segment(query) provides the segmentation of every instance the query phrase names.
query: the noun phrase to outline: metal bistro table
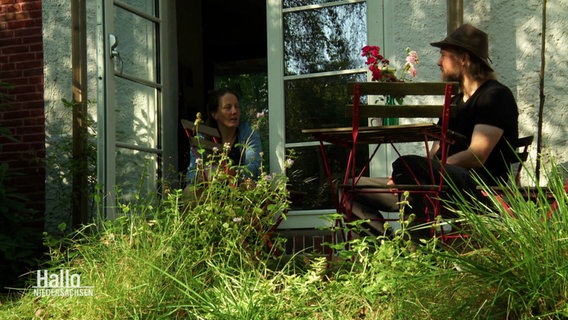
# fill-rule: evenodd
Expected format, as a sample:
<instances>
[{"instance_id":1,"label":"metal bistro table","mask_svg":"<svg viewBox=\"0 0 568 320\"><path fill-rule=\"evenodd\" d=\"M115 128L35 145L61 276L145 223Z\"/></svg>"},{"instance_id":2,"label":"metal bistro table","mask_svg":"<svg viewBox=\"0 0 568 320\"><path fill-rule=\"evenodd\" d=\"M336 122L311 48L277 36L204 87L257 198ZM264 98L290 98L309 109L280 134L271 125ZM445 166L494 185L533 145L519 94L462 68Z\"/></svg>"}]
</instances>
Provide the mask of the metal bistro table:
<instances>
[{"instance_id":1,"label":"metal bistro table","mask_svg":"<svg viewBox=\"0 0 568 320\"><path fill-rule=\"evenodd\" d=\"M357 183L367 170L372 159L381 145L386 144L391 146L398 156L402 156L394 144L398 143L423 142L426 153L429 148L429 141L442 140L442 127L432 123L422 123L405 125L373 127L360 127L355 145L354 143L352 127L309 129L303 129L302 133L313 136L315 140L320 141L320 149L334 204L339 213L344 213L347 222L352 221L354 217L351 208L351 202L355 193L396 193L400 195L405 191L416 194L423 194L433 209L433 215L427 213L429 220L439 214L440 206L438 197L444 188L442 179L438 182L434 181L433 168L430 166L430 175L433 179L432 184L424 185L387 185L381 186L377 185L369 186ZM350 149L346 167L342 183L337 186L343 190L340 198L338 190L334 189L333 178L324 147L327 143ZM370 154L363 167L358 169L356 165L356 146L367 146L376 145ZM454 132L448 130L445 135L446 142L451 144L464 137ZM388 221L393 219L382 218L376 220Z\"/></svg>"}]
</instances>

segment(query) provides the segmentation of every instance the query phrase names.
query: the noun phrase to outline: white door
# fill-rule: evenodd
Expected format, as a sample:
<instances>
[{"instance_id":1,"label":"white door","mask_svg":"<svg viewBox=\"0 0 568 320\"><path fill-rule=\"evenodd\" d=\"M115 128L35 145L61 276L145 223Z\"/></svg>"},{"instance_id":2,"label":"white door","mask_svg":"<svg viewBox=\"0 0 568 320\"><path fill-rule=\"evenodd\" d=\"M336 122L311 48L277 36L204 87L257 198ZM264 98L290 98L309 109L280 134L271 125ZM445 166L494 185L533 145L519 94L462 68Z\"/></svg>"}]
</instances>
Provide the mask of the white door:
<instances>
[{"instance_id":1,"label":"white door","mask_svg":"<svg viewBox=\"0 0 568 320\"><path fill-rule=\"evenodd\" d=\"M172 99L164 96L176 96L171 94L172 83L163 77L164 69L175 69L170 66L163 66L164 56L161 48L167 40L163 35L165 30L163 12L167 12L160 0L101 0L99 11L99 56L98 137L98 180L103 196L103 211L108 219L117 217L114 209L117 198L128 201L139 196L146 198L154 196L160 188L166 162L174 157L177 144L175 130L178 126L165 124L175 120L177 105L171 103ZM169 108L164 111L164 105L167 101ZM165 2L169 5L173 5L171 0ZM163 141L168 141L169 145L165 146ZM166 91L166 83L170 84ZM170 74L170 79L175 76Z\"/></svg>"}]
</instances>

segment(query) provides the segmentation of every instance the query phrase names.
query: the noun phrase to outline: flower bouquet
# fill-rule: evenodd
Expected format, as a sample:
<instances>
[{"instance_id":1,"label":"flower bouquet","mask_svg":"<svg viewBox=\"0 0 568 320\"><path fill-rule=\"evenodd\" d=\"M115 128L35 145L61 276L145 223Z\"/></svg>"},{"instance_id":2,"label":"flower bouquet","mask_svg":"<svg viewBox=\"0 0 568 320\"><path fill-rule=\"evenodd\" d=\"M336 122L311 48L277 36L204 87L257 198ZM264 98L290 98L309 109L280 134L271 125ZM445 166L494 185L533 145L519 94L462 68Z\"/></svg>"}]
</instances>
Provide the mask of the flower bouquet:
<instances>
[{"instance_id":1,"label":"flower bouquet","mask_svg":"<svg viewBox=\"0 0 568 320\"><path fill-rule=\"evenodd\" d=\"M419 62L419 58L417 52L406 48L406 53L407 55L404 66L400 71L400 75L397 77L397 69L390 66L390 61L380 54L380 48L377 46L371 46L367 45L362 48L362 56L367 58L366 64L371 72L372 76L371 80L381 82L399 82L412 81L406 77L409 76L413 79L417 74L416 66ZM403 97L399 97L385 96L385 105L391 105L402 104L403 100ZM398 118L385 118L383 121L383 125L398 125Z\"/></svg>"}]
</instances>

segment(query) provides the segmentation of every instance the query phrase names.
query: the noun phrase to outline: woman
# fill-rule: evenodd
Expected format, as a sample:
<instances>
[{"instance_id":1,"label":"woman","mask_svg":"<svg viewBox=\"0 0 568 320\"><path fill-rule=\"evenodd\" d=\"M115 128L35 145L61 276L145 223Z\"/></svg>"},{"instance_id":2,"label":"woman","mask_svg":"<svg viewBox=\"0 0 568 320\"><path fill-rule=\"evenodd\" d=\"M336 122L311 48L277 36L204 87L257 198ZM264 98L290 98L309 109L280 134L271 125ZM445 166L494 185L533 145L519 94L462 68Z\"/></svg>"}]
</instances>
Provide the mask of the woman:
<instances>
[{"instance_id":1,"label":"woman","mask_svg":"<svg viewBox=\"0 0 568 320\"><path fill-rule=\"evenodd\" d=\"M228 157L232 160L232 165L237 167L239 178L243 179L250 178L256 178L260 173L262 145L258 131L253 130L249 123L245 122L241 122L241 112L238 95L233 91L226 88L222 88L211 93L207 108L208 117L207 122L208 126L218 129L221 139L216 142L229 147ZM187 184L190 185L196 183L197 162L200 161L197 153L192 150L190 152L190 160L187 175ZM203 162L207 161L206 156Z\"/></svg>"}]
</instances>

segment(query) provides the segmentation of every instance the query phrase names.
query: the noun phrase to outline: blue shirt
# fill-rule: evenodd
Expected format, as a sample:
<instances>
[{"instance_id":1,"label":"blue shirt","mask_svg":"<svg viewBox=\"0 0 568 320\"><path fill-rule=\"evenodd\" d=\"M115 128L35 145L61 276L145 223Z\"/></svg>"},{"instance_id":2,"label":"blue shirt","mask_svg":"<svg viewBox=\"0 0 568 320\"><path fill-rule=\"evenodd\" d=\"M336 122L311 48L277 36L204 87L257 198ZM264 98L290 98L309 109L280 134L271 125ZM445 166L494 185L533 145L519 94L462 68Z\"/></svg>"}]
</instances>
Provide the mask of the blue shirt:
<instances>
[{"instance_id":1,"label":"blue shirt","mask_svg":"<svg viewBox=\"0 0 568 320\"><path fill-rule=\"evenodd\" d=\"M256 179L260 173L262 145L259 132L255 130L246 122L241 122L238 127L238 139L233 148L240 147L241 153L239 177L244 178L251 178ZM197 167L197 159L201 157L191 148L189 156L189 164L186 177L187 184L190 185L194 183L196 177ZM207 152L204 155L203 163L206 163Z\"/></svg>"}]
</instances>

